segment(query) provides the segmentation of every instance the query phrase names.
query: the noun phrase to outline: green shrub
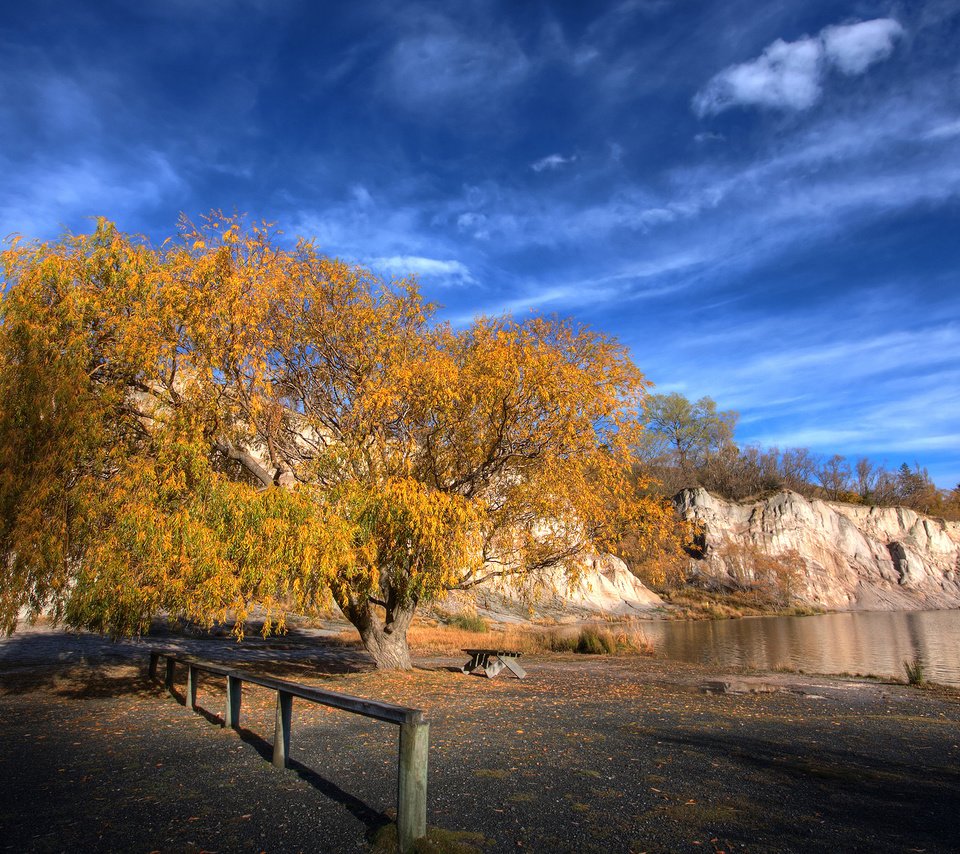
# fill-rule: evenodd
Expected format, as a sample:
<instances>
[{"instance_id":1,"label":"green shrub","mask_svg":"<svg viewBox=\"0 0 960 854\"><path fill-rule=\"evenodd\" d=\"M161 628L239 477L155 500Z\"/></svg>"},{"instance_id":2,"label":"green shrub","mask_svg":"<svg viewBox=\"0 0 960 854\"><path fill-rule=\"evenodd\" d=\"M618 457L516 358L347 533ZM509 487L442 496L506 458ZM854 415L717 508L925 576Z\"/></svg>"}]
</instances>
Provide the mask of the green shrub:
<instances>
[{"instance_id":1,"label":"green shrub","mask_svg":"<svg viewBox=\"0 0 960 854\"><path fill-rule=\"evenodd\" d=\"M547 645L552 652L574 652L577 650L578 636L567 633L553 632L547 636Z\"/></svg>"},{"instance_id":2,"label":"green shrub","mask_svg":"<svg viewBox=\"0 0 960 854\"><path fill-rule=\"evenodd\" d=\"M617 652L617 641L609 631L595 629L590 627L581 629L577 642L575 652L583 654L613 654Z\"/></svg>"},{"instance_id":3,"label":"green shrub","mask_svg":"<svg viewBox=\"0 0 960 854\"><path fill-rule=\"evenodd\" d=\"M471 632L488 632L488 626L486 621L476 614L461 613L450 616L449 625L452 627Z\"/></svg>"},{"instance_id":4,"label":"green shrub","mask_svg":"<svg viewBox=\"0 0 960 854\"><path fill-rule=\"evenodd\" d=\"M600 629L593 627L585 627L576 632L569 630L552 632L543 636L543 647L552 652L604 655L622 653L652 654L654 649L639 630L623 630L615 633L607 629Z\"/></svg>"},{"instance_id":5,"label":"green shrub","mask_svg":"<svg viewBox=\"0 0 960 854\"><path fill-rule=\"evenodd\" d=\"M903 662L908 684L913 685L920 686L925 684L925 678L923 664L919 657L915 657L912 662L906 660Z\"/></svg>"}]
</instances>

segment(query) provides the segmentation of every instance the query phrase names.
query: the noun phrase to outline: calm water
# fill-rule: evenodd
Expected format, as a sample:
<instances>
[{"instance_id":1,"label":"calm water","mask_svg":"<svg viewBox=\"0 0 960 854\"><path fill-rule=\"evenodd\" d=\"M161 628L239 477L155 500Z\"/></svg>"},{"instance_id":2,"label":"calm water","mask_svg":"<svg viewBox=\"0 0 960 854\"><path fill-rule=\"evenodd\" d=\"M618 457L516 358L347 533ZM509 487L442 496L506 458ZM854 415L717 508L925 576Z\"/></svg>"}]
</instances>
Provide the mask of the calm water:
<instances>
[{"instance_id":1,"label":"calm water","mask_svg":"<svg viewBox=\"0 0 960 854\"><path fill-rule=\"evenodd\" d=\"M768 669L784 666L816 673L854 673L905 678L903 661L920 658L927 680L960 686L960 610L945 611L841 613L807 617L774 617L705 621L650 622L644 624L644 633L653 643L658 654L669 658L724 667L735 666Z\"/></svg>"}]
</instances>

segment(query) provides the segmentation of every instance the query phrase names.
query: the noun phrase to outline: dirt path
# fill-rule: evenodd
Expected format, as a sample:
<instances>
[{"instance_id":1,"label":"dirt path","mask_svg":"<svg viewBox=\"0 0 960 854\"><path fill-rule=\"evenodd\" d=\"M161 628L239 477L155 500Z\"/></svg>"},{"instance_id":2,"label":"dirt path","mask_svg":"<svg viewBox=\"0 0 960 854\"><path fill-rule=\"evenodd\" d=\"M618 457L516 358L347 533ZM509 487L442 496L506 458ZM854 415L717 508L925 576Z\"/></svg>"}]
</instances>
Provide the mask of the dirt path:
<instances>
[{"instance_id":1,"label":"dirt path","mask_svg":"<svg viewBox=\"0 0 960 854\"><path fill-rule=\"evenodd\" d=\"M425 708L431 721L429 824L451 832L446 850L515 851L956 851L960 782L960 706L955 695L873 683L785 676L747 677L638 657L524 659L528 680L470 678L456 671L459 659L424 659L411 674L374 674L362 654L296 636L279 643L254 642L239 648L229 640L160 639L210 659L228 660L339 690ZM295 704L291 769L276 772L268 763L274 711L272 693L253 688L244 695L244 731L239 735L218 728L224 689L214 679L201 685L200 702L207 714L193 714L143 678L147 643L112 644L95 637L39 630L0 641L0 851L369 851L395 799L396 732L392 727L319 707ZM745 693L705 693L704 687Z\"/></svg>"}]
</instances>

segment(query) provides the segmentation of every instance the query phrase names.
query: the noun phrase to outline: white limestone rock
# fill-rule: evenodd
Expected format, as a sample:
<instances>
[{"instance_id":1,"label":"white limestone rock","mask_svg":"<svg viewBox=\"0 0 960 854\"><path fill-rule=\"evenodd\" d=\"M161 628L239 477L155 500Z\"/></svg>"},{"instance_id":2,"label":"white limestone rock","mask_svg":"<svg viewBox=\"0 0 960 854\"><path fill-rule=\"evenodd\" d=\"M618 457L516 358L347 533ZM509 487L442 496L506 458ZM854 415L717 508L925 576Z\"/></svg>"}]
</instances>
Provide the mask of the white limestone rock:
<instances>
[{"instance_id":1,"label":"white limestone rock","mask_svg":"<svg viewBox=\"0 0 960 854\"><path fill-rule=\"evenodd\" d=\"M550 617L559 621L608 616L615 617L642 616L664 604L660 597L633 575L623 561L612 555L588 555L581 563L576 581L571 583L564 568L558 567L531 577L513 578L482 584L470 592L469 602L482 615L500 621L522 620L531 616Z\"/></svg>"},{"instance_id":2,"label":"white limestone rock","mask_svg":"<svg viewBox=\"0 0 960 854\"><path fill-rule=\"evenodd\" d=\"M775 555L793 550L804 559L805 575L799 598L813 605L835 609L868 610L900 610L960 607L960 524L927 517L906 508L858 506L807 498L786 490L759 501L740 503L720 499L701 488L682 491L675 501L683 518L702 524L704 558L693 563L694 574L721 582L732 578L722 552L727 545L753 546Z\"/></svg>"}]
</instances>

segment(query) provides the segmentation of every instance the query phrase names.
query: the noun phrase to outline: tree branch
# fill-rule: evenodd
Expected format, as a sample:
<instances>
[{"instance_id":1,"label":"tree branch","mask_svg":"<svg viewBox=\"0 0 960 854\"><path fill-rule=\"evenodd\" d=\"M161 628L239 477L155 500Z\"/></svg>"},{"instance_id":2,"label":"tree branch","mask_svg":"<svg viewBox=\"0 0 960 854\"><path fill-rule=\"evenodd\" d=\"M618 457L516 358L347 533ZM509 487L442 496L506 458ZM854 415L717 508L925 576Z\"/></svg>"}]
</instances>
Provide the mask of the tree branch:
<instances>
[{"instance_id":1,"label":"tree branch","mask_svg":"<svg viewBox=\"0 0 960 854\"><path fill-rule=\"evenodd\" d=\"M260 464L252 454L235 446L227 440L214 440L214 447L228 458L237 462L242 466L265 487L271 487L275 485L275 481L269 470Z\"/></svg>"}]
</instances>

